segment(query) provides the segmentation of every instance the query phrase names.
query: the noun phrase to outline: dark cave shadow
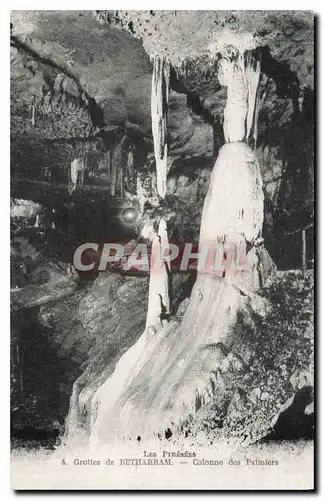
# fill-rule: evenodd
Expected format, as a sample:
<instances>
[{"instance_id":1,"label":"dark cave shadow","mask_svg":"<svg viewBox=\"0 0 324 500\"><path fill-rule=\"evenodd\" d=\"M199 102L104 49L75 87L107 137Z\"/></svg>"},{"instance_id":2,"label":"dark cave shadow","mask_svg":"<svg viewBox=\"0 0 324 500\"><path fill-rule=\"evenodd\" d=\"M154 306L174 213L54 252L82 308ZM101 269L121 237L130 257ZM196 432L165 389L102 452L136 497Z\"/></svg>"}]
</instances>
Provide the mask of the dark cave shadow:
<instances>
[{"instance_id":1,"label":"dark cave shadow","mask_svg":"<svg viewBox=\"0 0 324 500\"><path fill-rule=\"evenodd\" d=\"M285 411L281 413L275 425L271 434L260 441L267 443L281 441L296 441L301 439L306 440L314 440L314 414L308 415L304 413L305 409L312 401L312 387L307 387L297 392L291 405Z\"/></svg>"}]
</instances>

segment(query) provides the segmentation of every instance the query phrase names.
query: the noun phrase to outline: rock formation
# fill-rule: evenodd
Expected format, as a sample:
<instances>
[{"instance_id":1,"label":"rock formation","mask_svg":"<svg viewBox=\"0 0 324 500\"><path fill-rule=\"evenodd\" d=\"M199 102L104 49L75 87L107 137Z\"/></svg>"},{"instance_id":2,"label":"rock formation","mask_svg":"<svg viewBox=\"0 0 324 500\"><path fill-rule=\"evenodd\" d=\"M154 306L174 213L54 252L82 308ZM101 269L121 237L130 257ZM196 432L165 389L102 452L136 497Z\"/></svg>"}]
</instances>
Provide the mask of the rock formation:
<instances>
[{"instance_id":1,"label":"rock formation","mask_svg":"<svg viewBox=\"0 0 324 500\"><path fill-rule=\"evenodd\" d=\"M175 436L200 432L215 440L222 427L227 437L258 440L280 426L281 415L307 393L307 416L312 407L312 353L311 333L313 238L314 149L313 138L313 15L307 12L209 11L98 11L94 12L14 11L11 20L11 155L12 307L15 317L12 340L13 378L13 428L46 425L49 429L58 418L65 427L66 441L100 446L121 439ZM150 269L134 273L108 265L105 273L97 268L103 242L126 242L132 248L144 240L150 244ZM167 257L171 242L212 247L211 254L199 270L175 271ZM92 272L79 274L72 266L74 250L85 241L98 243L98 252L84 254L85 260L96 263ZM48 365L60 405L56 408L44 385ZM38 341L42 356L36 385L33 352ZM306 273L298 275L306 243ZM259 414L259 431L251 415Z\"/></svg>"},{"instance_id":2,"label":"rock formation","mask_svg":"<svg viewBox=\"0 0 324 500\"><path fill-rule=\"evenodd\" d=\"M147 330L134 346L121 359L113 375L96 394L92 411L97 411L91 434L91 444L98 446L122 438L142 439L165 434L168 429L172 433L181 432L181 426L197 409L197 399L204 404L210 401L215 385L214 374L225 357L221 346L236 323L239 310L243 307L243 296L259 288L258 257L254 245L261 236L263 220L263 204L262 181L257 160L253 152L243 141L249 134L254 114L257 66L254 73L249 57L249 67L245 68L244 52L239 52L234 62L227 59L227 53L222 64L223 81L228 87L228 96L225 108L224 135L228 143L221 148L213 172L202 215L200 238L200 248L216 244L231 244L246 257L244 271L224 272L220 277L208 272L205 267L199 270L188 307L180 325L172 321L160 330L156 330L156 315L151 318L153 306L158 310L160 297L162 305L167 275L158 278L151 267L147 326L154 326L153 334L148 339ZM158 235L153 241L153 253L160 253ZM116 388L114 399L109 398L109 393ZM122 377L117 370L121 371L127 375Z\"/></svg>"}]
</instances>

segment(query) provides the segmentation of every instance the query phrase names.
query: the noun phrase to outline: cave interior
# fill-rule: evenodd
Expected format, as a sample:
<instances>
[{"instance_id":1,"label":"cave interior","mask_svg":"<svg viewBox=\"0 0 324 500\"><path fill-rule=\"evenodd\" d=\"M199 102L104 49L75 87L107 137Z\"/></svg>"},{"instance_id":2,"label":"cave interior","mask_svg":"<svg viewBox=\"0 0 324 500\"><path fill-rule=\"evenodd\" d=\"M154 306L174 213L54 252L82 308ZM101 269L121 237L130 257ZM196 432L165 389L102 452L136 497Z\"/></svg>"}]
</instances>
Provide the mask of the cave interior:
<instances>
[{"instance_id":1,"label":"cave interior","mask_svg":"<svg viewBox=\"0 0 324 500\"><path fill-rule=\"evenodd\" d=\"M12 301L11 338L11 426L13 441L23 446L25 442L53 447L63 432L76 380L84 387L84 379L92 369L101 382L111 374L118 360L137 340L144 329L149 289L149 272L122 272L118 267L99 272L97 264L93 271L76 273L72 265L75 249L83 243L143 241L143 228L148 220L157 223L166 219L170 241L198 244L203 208L214 164L225 141L223 128L227 91L220 77L220 53L209 54L213 38L226 29L241 36L248 32L258 40L254 53L260 64L260 75L256 93L257 116L246 142L257 158L263 182L264 205L263 236L265 245L280 277L293 272L303 283L300 304L308 300L314 259L314 20L311 13L300 11L207 11L200 13L192 11L12 11L10 28L11 88L10 151L11 159L11 279ZM163 102L167 156L164 160L167 176L163 197L156 189L157 158L151 106L152 72L161 70L155 61L164 66L168 102ZM291 431L291 415L281 414L274 434L279 438L311 437L310 412L304 412L312 397L311 383L292 385L292 368L287 361L291 389L282 388L281 404L295 393L294 405L284 410L301 417ZM181 273L176 270L173 275L170 314L176 315L189 298L196 278L194 271ZM291 302L284 321L302 321L298 315L292 319ZM310 355L299 336L295 349L302 347ZM288 277L284 284L294 286ZM280 321L274 313L272 321Z\"/></svg>"}]
</instances>

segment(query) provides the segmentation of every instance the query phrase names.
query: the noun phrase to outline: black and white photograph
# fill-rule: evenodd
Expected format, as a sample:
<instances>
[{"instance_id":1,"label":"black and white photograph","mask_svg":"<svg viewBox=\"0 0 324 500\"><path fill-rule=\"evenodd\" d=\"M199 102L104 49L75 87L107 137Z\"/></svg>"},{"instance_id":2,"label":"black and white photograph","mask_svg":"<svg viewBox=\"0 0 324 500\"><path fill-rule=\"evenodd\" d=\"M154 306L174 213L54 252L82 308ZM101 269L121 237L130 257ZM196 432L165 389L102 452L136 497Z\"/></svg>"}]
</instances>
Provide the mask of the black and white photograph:
<instances>
[{"instance_id":1,"label":"black and white photograph","mask_svg":"<svg viewBox=\"0 0 324 500\"><path fill-rule=\"evenodd\" d=\"M12 490L278 490L314 491L314 406L315 138L315 13L310 10L10 10L10 450Z\"/></svg>"}]
</instances>

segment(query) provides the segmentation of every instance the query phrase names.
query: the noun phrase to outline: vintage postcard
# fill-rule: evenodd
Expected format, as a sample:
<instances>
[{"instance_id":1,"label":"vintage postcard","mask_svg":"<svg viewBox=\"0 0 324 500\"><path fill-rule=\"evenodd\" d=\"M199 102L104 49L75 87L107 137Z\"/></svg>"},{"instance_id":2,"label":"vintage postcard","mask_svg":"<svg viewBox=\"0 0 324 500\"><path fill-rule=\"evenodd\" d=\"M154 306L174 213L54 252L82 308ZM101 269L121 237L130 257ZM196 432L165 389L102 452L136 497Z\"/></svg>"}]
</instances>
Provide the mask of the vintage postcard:
<instances>
[{"instance_id":1,"label":"vintage postcard","mask_svg":"<svg viewBox=\"0 0 324 500\"><path fill-rule=\"evenodd\" d=\"M11 98L11 481L14 490L314 490L314 13L310 11L144 10L116 11L14 10L10 18Z\"/></svg>"}]
</instances>

